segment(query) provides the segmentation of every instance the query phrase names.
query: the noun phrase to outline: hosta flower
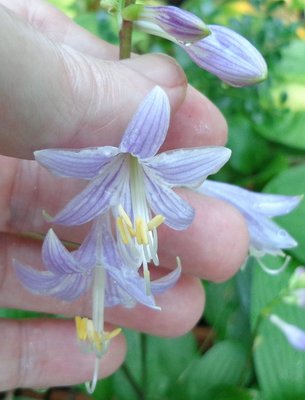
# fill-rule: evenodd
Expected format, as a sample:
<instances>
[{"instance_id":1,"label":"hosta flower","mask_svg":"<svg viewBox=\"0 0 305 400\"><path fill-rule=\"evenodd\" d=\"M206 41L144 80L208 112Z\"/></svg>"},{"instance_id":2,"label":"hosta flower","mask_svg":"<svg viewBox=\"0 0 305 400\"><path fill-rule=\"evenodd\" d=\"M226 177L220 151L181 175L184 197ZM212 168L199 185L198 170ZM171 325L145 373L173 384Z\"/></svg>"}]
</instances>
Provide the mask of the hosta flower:
<instances>
[{"instance_id":1,"label":"hosta flower","mask_svg":"<svg viewBox=\"0 0 305 400\"><path fill-rule=\"evenodd\" d=\"M181 230L187 228L192 222L194 215L194 209L171 189L175 187L196 187L210 174L217 172L230 156L231 151L223 147L190 148L168 151L160 154L156 154L166 138L170 117L170 108L167 96L161 88L155 87L144 99L129 124L118 147L107 146L77 150L49 149L35 152L35 159L56 175L86 179L90 181L86 188L66 205L51 221L59 224L72 225L82 224L95 218L112 207L117 220L120 245L128 263L138 267L143 263L145 278L149 280L147 264L151 259L157 265L157 235L156 230L159 224L163 222L173 229ZM129 258L130 251L124 248L131 245L134 254Z\"/></svg>"},{"instance_id":2,"label":"hosta flower","mask_svg":"<svg viewBox=\"0 0 305 400\"><path fill-rule=\"evenodd\" d=\"M209 35L210 31L206 24L201 19L189 12L173 6L146 6L139 4L132 4L122 10L122 16L124 20L135 21L138 26L147 33L163 37L174 42L191 43L195 42Z\"/></svg>"},{"instance_id":3,"label":"hosta flower","mask_svg":"<svg viewBox=\"0 0 305 400\"><path fill-rule=\"evenodd\" d=\"M87 343L90 350L94 351L97 358L101 358L108 348L111 339L119 333L117 329L111 332L104 332L104 308L119 305L130 307L134 306L137 302L149 307L157 309L153 296L147 296L145 282L135 270L125 265L117 250L116 243L111 233L110 218L106 216L97 220L78 250L70 252L64 247L53 231L49 230L44 241L42 251L42 260L46 270L37 270L16 260L14 262L17 275L24 286L34 294L49 295L66 300L72 300L78 298L90 287L92 288L92 319L76 317L76 323L78 339ZM151 289L152 293L160 294L172 287L180 277L181 269L179 261L176 269L167 275L151 283ZM93 391L98 373L98 361L96 361L93 382L88 391Z\"/></svg>"},{"instance_id":4,"label":"hosta flower","mask_svg":"<svg viewBox=\"0 0 305 400\"><path fill-rule=\"evenodd\" d=\"M215 75L227 84L238 87L253 85L266 79L267 75L267 66L265 60L256 48L246 39L231 29L222 26L214 25L206 25L196 16L188 12L172 6L154 6L132 5L123 10L122 14L125 19L134 21L134 27L144 32L162 37L172 41L180 46L200 68L204 69Z\"/></svg>"},{"instance_id":5,"label":"hosta flower","mask_svg":"<svg viewBox=\"0 0 305 400\"><path fill-rule=\"evenodd\" d=\"M298 244L288 232L272 221L272 217L288 214L300 203L301 196L286 196L269 194L257 193L247 190L231 184L210 181L206 181L197 189L201 193L221 199L230 203L238 209L245 218L250 236L250 253L257 257L267 254L276 255L284 255L282 250L294 247Z\"/></svg>"},{"instance_id":6,"label":"hosta flower","mask_svg":"<svg viewBox=\"0 0 305 400\"><path fill-rule=\"evenodd\" d=\"M267 75L267 66L264 59L257 49L246 39L231 29L222 26L214 25L208 25L211 32L209 36L189 46L180 45L188 54L193 61L200 67L215 75L229 85L239 87L252 85L260 82L266 79Z\"/></svg>"},{"instance_id":7,"label":"hosta flower","mask_svg":"<svg viewBox=\"0 0 305 400\"><path fill-rule=\"evenodd\" d=\"M286 322L276 315L272 314L269 318L272 323L280 329L282 333L283 333L290 344L291 346L298 350L305 351L305 331L299 328L292 324Z\"/></svg>"}]
</instances>

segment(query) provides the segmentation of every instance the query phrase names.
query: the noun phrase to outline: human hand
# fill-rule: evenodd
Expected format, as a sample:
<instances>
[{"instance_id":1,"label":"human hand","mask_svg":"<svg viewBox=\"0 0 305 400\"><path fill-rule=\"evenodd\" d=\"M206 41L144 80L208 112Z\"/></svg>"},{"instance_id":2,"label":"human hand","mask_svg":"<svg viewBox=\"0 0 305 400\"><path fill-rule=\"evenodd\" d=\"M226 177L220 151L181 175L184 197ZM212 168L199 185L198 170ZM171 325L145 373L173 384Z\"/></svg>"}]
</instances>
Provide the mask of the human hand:
<instances>
[{"instance_id":1,"label":"human hand","mask_svg":"<svg viewBox=\"0 0 305 400\"><path fill-rule=\"evenodd\" d=\"M144 95L155 85L161 86L168 94L171 104L173 117L165 147L170 148L224 144L226 139L226 124L218 110L205 98L187 84L183 72L174 60L162 55L148 55L117 62L117 49L84 31L52 7L39 1L0 1L1 35L0 52L3 63L0 74L0 149L0 191L0 303L2 307L11 307L65 315L69 317L76 315L89 315L91 308L89 294L72 303L34 296L21 287L14 274L11 260L18 259L34 266L40 264L40 242L19 235L25 232L46 233L49 226L43 219L42 210L46 209L51 213L56 212L83 186L79 181L56 179L31 159L34 150L51 147L83 147L99 145L117 145L128 122ZM243 220L236 210L221 201L185 191L184 195L196 210L196 218L189 230L177 232L161 226L159 237L161 266L156 273L174 266L177 254L181 257L184 273L175 288L156 298L162 312L151 310L139 305L130 310L117 307L106 311L106 319L109 323L163 336L180 335L191 329L202 313L204 297L199 278L221 281L232 275L242 264L248 248L247 230ZM5 390L16 387L39 387L74 384L91 378L94 355L83 354L78 348L73 321L51 319L30 321L0 321L3 340L0 350L0 389ZM101 376L108 375L118 368L124 357L125 347L124 339L122 335L114 339L101 364ZM57 234L63 239L78 242L84 237L85 227L75 228L72 233L68 228L56 227Z\"/></svg>"}]
</instances>

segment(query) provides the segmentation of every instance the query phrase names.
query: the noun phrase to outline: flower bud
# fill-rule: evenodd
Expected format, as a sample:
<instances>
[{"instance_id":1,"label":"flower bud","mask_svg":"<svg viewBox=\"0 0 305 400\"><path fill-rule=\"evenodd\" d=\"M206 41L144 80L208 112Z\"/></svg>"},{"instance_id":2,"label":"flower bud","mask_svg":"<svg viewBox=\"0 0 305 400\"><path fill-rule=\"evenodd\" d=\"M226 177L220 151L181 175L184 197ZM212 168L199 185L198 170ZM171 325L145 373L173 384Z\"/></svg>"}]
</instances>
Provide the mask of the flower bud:
<instances>
[{"instance_id":1,"label":"flower bud","mask_svg":"<svg viewBox=\"0 0 305 400\"><path fill-rule=\"evenodd\" d=\"M305 331L299 328L292 324L290 324L286 322L276 315L272 314L269 318L271 322L279 328L285 336L288 341L295 349L303 351L305 350Z\"/></svg>"},{"instance_id":2,"label":"flower bud","mask_svg":"<svg viewBox=\"0 0 305 400\"><path fill-rule=\"evenodd\" d=\"M296 289L305 289L305 268L300 266L301 267L296 268L294 272L290 278L289 283L289 289L293 290Z\"/></svg>"},{"instance_id":3,"label":"flower bud","mask_svg":"<svg viewBox=\"0 0 305 400\"><path fill-rule=\"evenodd\" d=\"M200 67L210 72L218 77L229 85L239 87L252 85L263 81L267 76L267 66L265 60L255 47L250 42L234 31L228 28L216 25L208 25L211 35L189 46L180 45L188 54L195 63Z\"/></svg>"},{"instance_id":4,"label":"flower bud","mask_svg":"<svg viewBox=\"0 0 305 400\"><path fill-rule=\"evenodd\" d=\"M210 31L206 24L199 18L190 12L171 6L154 6L130 5L122 10L122 17L126 20L135 22L136 27L150 34L160 36L172 41L188 44L198 41L210 34Z\"/></svg>"}]
</instances>

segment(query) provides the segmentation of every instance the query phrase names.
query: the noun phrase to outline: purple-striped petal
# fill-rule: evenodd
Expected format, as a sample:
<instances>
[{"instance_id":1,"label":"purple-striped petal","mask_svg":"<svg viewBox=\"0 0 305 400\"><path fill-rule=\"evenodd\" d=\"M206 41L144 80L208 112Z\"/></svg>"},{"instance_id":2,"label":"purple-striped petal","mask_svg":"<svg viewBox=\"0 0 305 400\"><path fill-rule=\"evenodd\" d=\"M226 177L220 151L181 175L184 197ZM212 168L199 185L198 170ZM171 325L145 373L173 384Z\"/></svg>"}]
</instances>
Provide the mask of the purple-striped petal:
<instances>
[{"instance_id":1,"label":"purple-striped petal","mask_svg":"<svg viewBox=\"0 0 305 400\"><path fill-rule=\"evenodd\" d=\"M274 194L258 193L231 184L207 180L203 185L202 189L205 194L210 194L231 202L238 206L238 204L243 204L246 210L250 208L256 212L267 217L273 217L288 214L295 208L298 206L303 197L301 196L287 196Z\"/></svg>"},{"instance_id":2,"label":"purple-striped petal","mask_svg":"<svg viewBox=\"0 0 305 400\"><path fill-rule=\"evenodd\" d=\"M74 258L72 253L68 251L58 238L52 229L50 229L47 234L44 240L42 248L42 256L43 262L47 269L54 274L60 274L58 275L83 272L84 270L82 266Z\"/></svg>"},{"instance_id":3,"label":"purple-striped petal","mask_svg":"<svg viewBox=\"0 0 305 400\"><path fill-rule=\"evenodd\" d=\"M165 219L164 223L175 230L182 230L187 228L192 222L194 218L194 209L188 204L171 189L163 185L159 185L155 180L150 178L147 173L145 176L145 186L147 199L151 208L156 215L159 214L163 215Z\"/></svg>"},{"instance_id":4,"label":"purple-striped petal","mask_svg":"<svg viewBox=\"0 0 305 400\"><path fill-rule=\"evenodd\" d=\"M255 249L264 253L275 254L281 254L281 250L294 247L298 244L290 234L270 219L269 216L285 214L295 207L299 202L299 198L295 196L290 197L286 196L268 195L251 192L233 185L206 180L197 190L201 193L221 199L228 202L237 208L242 214L245 217L250 237L250 246ZM274 201L274 209L272 209L272 201Z\"/></svg>"},{"instance_id":5,"label":"purple-striped petal","mask_svg":"<svg viewBox=\"0 0 305 400\"><path fill-rule=\"evenodd\" d=\"M174 42L180 41L186 43L191 43L199 40L207 36L210 32L206 24L194 14L176 7L170 6L144 6L140 4L132 4L122 10L122 16L125 20L134 21L136 26L147 33L163 37Z\"/></svg>"},{"instance_id":6,"label":"purple-striped petal","mask_svg":"<svg viewBox=\"0 0 305 400\"><path fill-rule=\"evenodd\" d=\"M91 283L92 278L92 274L54 274L49 271L38 271L28 266L18 262L17 260L14 260L14 265L16 272L16 274L23 286L33 294L48 296L53 296L68 301L76 299L86 291Z\"/></svg>"},{"instance_id":7,"label":"purple-striped petal","mask_svg":"<svg viewBox=\"0 0 305 400\"><path fill-rule=\"evenodd\" d=\"M116 156L119 152L118 148L109 146L103 146L105 147L88 148L76 150L70 149L48 149L36 151L34 153L35 159L42 165L56 175L64 177L73 177L83 179L91 179L98 175L101 169L111 162L114 156Z\"/></svg>"},{"instance_id":8,"label":"purple-striped petal","mask_svg":"<svg viewBox=\"0 0 305 400\"><path fill-rule=\"evenodd\" d=\"M56 216L51 219L51 222L66 225L81 225L93 219L102 213L106 212L116 201L120 194L120 190L123 185L126 174L126 161L124 157L120 156L107 166L100 175L87 185L87 187L79 194L72 199Z\"/></svg>"},{"instance_id":9,"label":"purple-striped petal","mask_svg":"<svg viewBox=\"0 0 305 400\"><path fill-rule=\"evenodd\" d=\"M148 160L142 160L142 165L153 169L156 175L171 186L199 186L208 175L216 173L228 160L232 152L228 149L223 147L207 147L205 148L179 149L159 154Z\"/></svg>"},{"instance_id":10,"label":"purple-striped petal","mask_svg":"<svg viewBox=\"0 0 305 400\"><path fill-rule=\"evenodd\" d=\"M152 293L158 295L163 293L171 288L176 284L179 279L181 275L181 266L179 262L177 266L173 271L166 275L161 278L158 279L151 282L151 287Z\"/></svg>"},{"instance_id":11,"label":"purple-striped petal","mask_svg":"<svg viewBox=\"0 0 305 400\"><path fill-rule=\"evenodd\" d=\"M266 78L267 74L267 67L265 61L262 56L254 46L239 34L228 28L216 25L208 25L211 31L211 35L189 46L181 46L198 66L212 73L228 84L238 87L252 85L260 82Z\"/></svg>"},{"instance_id":12,"label":"purple-striped petal","mask_svg":"<svg viewBox=\"0 0 305 400\"><path fill-rule=\"evenodd\" d=\"M147 158L155 155L164 141L168 130L170 117L170 107L167 95L165 93L161 88L157 86L146 96L131 120L125 132L119 147L120 151L124 153L129 153L140 158Z\"/></svg>"}]
</instances>

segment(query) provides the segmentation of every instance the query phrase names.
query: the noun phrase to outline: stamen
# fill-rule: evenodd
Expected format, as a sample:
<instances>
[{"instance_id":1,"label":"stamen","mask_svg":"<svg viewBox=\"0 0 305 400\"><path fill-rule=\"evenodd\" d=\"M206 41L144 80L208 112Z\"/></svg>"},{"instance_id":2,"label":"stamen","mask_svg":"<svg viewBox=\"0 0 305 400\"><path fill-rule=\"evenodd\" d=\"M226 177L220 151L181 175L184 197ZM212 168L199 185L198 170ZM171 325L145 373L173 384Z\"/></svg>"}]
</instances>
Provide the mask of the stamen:
<instances>
[{"instance_id":1,"label":"stamen","mask_svg":"<svg viewBox=\"0 0 305 400\"><path fill-rule=\"evenodd\" d=\"M123 219L127 226L130 226L128 227L133 228L132 223L129 216L128 215L122 206L123 205L119 205L118 207L118 211L121 218Z\"/></svg>"},{"instance_id":2,"label":"stamen","mask_svg":"<svg viewBox=\"0 0 305 400\"><path fill-rule=\"evenodd\" d=\"M124 244L128 244L129 243L131 238L129 228L128 230L129 226L125 224L127 223L126 222L121 215L118 217L117 218L117 227L122 239Z\"/></svg>"},{"instance_id":3,"label":"stamen","mask_svg":"<svg viewBox=\"0 0 305 400\"><path fill-rule=\"evenodd\" d=\"M157 228L164 222L165 218L163 215L159 214L155 216L147 223L147 229L150 230L154 230L152 229Z\"/></svg>"}]
</instances>

